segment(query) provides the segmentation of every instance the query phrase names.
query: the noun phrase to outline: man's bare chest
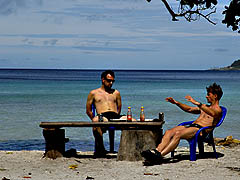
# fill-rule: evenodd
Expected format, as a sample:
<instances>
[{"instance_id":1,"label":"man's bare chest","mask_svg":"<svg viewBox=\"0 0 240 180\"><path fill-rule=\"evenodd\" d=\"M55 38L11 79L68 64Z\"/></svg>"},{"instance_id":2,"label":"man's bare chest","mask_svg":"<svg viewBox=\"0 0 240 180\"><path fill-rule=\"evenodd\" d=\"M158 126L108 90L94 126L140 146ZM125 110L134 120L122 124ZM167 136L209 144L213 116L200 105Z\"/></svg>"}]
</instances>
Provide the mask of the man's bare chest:
<instances>
[{"instance_id":1,"label":"man's bare chest","mask_svg":"<svg viewBox=\"0 0 240 180\"><path fill-rule=\"evenodd\" d=\"M95 101L99 103L102 102L115 102L116 100L116 96L113 94L103 93L99 93L101 94L96 94L95 97Z\"/></svg>"},{"instance_id":2,"label":"man's bare chest","mask_svg":"<svg viewBox=\"0 0 240 180\"><path fill-rule=\"evenodd\" d=\"M215 119L213 117L204 112L202 112L198 119L198 121L201 121L203 123L209 123L213 121Z\"/></svg>"}]
</instances>

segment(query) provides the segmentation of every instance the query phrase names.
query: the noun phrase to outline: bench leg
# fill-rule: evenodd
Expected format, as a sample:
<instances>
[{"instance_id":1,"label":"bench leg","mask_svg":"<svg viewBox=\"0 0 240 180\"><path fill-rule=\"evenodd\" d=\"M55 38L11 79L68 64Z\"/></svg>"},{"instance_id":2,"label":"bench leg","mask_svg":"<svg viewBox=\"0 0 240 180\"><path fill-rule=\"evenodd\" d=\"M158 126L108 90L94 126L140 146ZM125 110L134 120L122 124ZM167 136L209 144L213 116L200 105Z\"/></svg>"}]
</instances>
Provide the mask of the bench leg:
<instances>
[{"instance_id":1,"label":"bench leg","mask_svg":"<svg viewBox=\"0 0 240 180\"><path fill-rule=\"evenodd\" d=\"M44 156L50 158L55 159L59 157L63 157L63 156L65 152L65 130L63 129L43 129L43 135L45 139L45 152Z\"/></svg>"}]
</instances>

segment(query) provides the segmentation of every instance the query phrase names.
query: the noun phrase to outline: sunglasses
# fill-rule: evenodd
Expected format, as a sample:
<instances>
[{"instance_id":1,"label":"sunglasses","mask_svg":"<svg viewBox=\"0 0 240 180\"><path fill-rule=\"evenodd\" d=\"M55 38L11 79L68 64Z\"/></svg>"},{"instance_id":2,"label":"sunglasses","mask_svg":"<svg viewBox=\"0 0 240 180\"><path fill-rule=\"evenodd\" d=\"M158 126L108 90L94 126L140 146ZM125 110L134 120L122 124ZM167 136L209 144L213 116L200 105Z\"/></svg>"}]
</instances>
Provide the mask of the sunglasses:
<instances>
[{"instance_id":1,"label":"sunglasses","mask_svg":"<svg viewBox=\"0 0 240 180\"><path fill-rule=\"evenodd\" d=\"M112 82L113 83L116 81L114 80L108 79L104 79L109 83Z\"/></svg>"}]
</instances>

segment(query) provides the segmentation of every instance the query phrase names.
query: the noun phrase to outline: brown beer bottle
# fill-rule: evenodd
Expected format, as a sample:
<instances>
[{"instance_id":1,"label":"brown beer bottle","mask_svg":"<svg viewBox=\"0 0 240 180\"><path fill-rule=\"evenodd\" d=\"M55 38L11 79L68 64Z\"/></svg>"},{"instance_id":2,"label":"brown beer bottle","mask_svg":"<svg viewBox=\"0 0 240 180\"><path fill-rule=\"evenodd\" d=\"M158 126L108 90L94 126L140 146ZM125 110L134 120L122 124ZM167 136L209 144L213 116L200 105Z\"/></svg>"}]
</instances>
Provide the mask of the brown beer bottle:
<instances>
[{"instance_id":1,"label":"brown beer bottle","mask_svg":"<svg viewBox=\"0 0 240 180\"><path fill-rule=\"evenodd\" d=\"M142 105L140 115L140 120L141 122L145 121L145 117L144 108Z\"/></svg>"},{"instance_id":2,"label":"brown beer bottle","mask_svg":"<svg viewBox=\"0 0 240 180\"><path fill-rule=\"evenodd\" d=\"M132 121L132 116L131 107L128 107L127 117L127 121Z\"/></svg>"}]
</instances>

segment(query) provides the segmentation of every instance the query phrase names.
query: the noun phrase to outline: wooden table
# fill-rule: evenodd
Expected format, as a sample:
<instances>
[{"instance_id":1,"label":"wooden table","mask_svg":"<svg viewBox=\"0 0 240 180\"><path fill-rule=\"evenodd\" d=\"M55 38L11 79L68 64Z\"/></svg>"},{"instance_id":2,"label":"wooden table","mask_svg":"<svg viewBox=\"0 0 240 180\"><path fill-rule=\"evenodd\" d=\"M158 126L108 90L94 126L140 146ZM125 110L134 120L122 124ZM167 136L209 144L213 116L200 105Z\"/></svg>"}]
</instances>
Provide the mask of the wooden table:
<instances>
[{"instance_id":1,"label":"wooden table","mask_svg":"<svg viewBox=\"0 0 240 180\"><path fill-rule=\"evenodd\" d=\"M46 146L45 147L45 156L49 157L54 159L55 158L63 156L65 152L65 142L66 144L65 132L64 127L77 127L75 128L84 127L106 127L104 128L110 127L114 127L116 131L117 130L121 130L126 132L129 131L133 132L133 131L137 132L141 130L141 132L146 131L156 132L162 136L162 126L165 122L163 120L159 120L155 122L154 121L142 122L137 121L133 122L101 122L75 121L53 122L41 122L39 126L44 129L43 130L43 135L45 139ZM125 132L125 137L121 136L120 148L123 141L124 141L126 145L126 141L122 140L128 138ZM117 158L120 160L126 160L123 158Z\"/></svg>"},{"instance_id":2,"label":"wooden table","mask_svg":"<svg viewBox=\"0 0 240 180\"><path fill-rule=\"evenodd\" d=\"M130 128L142 129L150 129L161 128L164 122L165 121L159 121L155 122L151 121L141 122L137 121L129 122L123 122L125 121L119 122L100 122L74 121L67 121L63 122L41 122L39 126L42 128L53 128L72 127L114 127L118 130L120 130Z\"/></svg>"}]
</instances>

